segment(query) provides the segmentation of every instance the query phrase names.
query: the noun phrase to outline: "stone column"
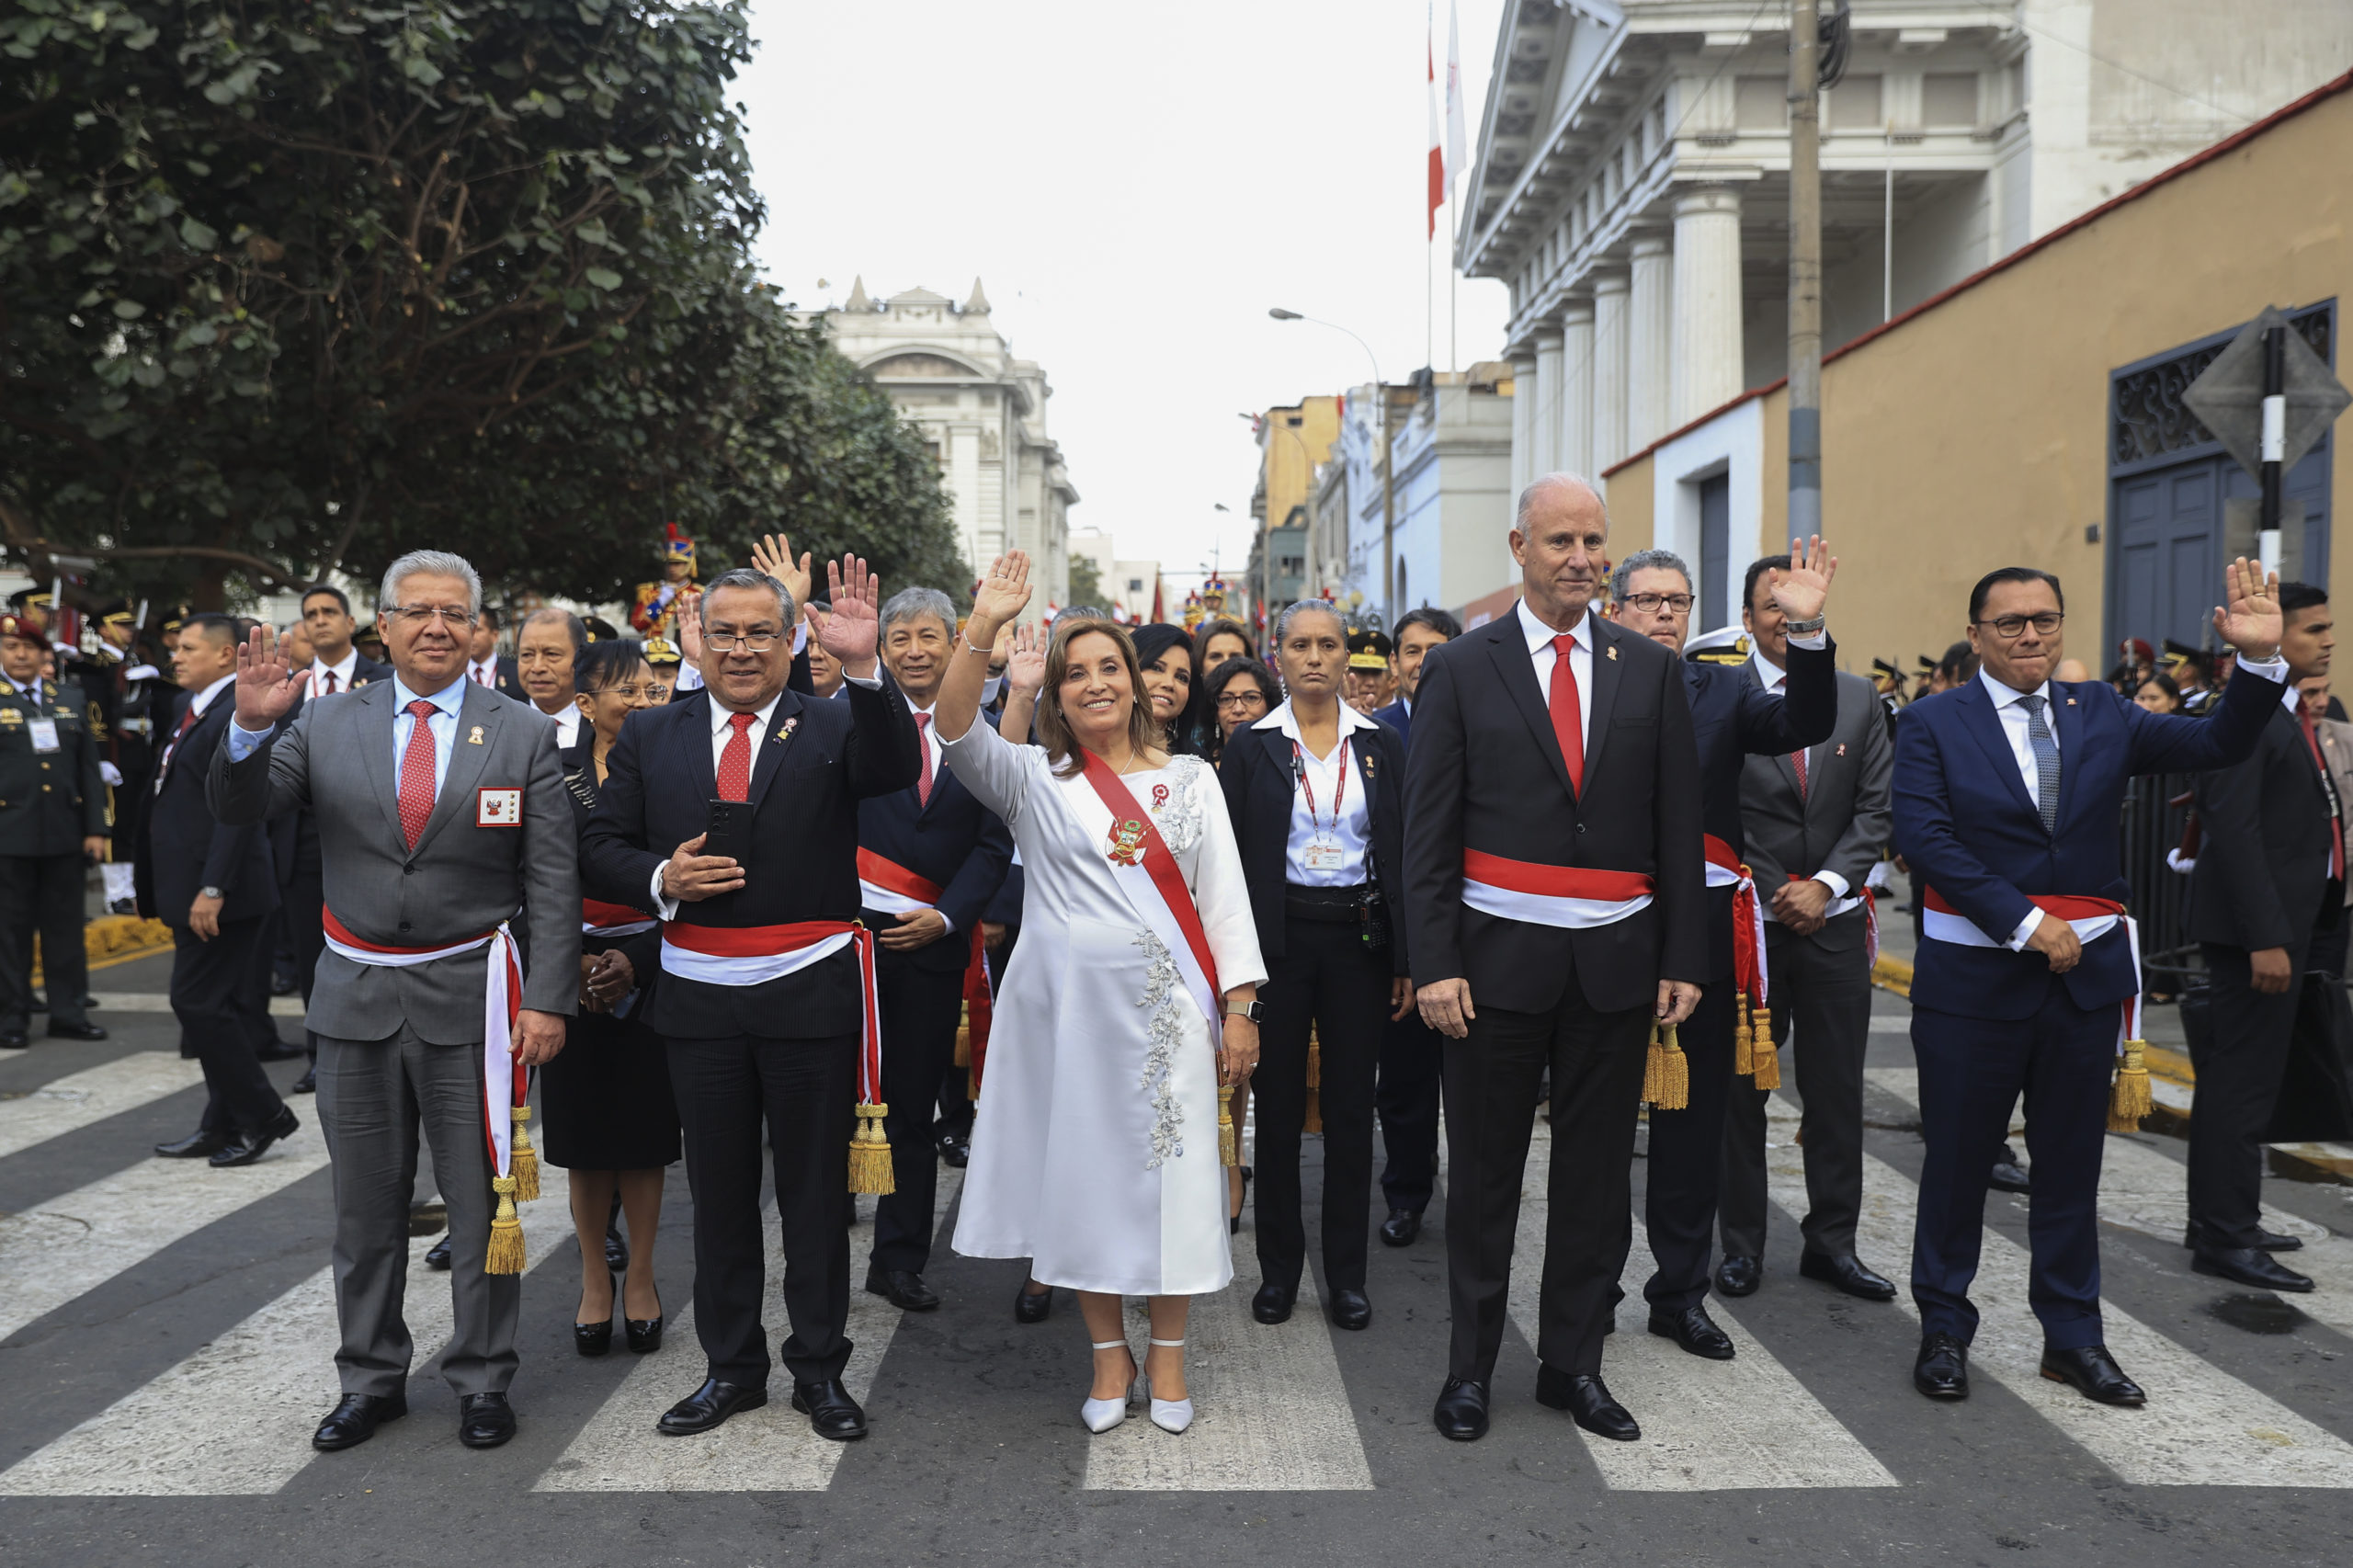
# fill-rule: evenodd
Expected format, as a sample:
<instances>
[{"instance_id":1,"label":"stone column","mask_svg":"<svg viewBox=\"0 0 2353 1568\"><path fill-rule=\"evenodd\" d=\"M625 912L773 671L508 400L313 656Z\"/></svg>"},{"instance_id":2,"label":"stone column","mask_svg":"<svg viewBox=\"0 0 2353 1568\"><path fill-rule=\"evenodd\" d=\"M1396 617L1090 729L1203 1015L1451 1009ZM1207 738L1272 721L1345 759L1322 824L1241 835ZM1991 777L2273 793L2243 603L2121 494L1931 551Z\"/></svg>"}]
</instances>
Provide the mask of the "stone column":
<instances>
[{"instance_id":1,"label":"stone column","mask_svg":"<svg viewBox=\"0 0 2353 1568\"><path fill-rule=\"evenodd\" d=\"M1567 301L1563 311L1563 354L1557 467L1592 479L1594 473L1593 449L1595 307L1591 299Z\"/></svg>"},{"instance_id":2,"label":"stone column","mask_svg":"<svg viewBox=\"0 0 2353 1568\"><path fill-rule=\"evenodd\" d=\"M1512 492L1514 498L1531 483L1538 471L1535 465L1536 454L1535 418L1539 402L1537 364L1533 358L1519 355L1512 359L1514 386L1512 455Z\"/></svg>"},{"instance_id":3,"label":"stone column","mask_svg":"<svg viewBox=\"0 0 2353 1568\"><path fill-rule=\"evenodd\" d=\"M1539 394L1534 412L1535 472L1539 475L1553 472L1562 465L1559 417L1561 403L1563 337L1558 324L1548 322L1537 330L1537 382Z\"/></svg>"},{"instance_id":4,"label":"stone column","mask_svg":"<svg viewBox=\"0 0 2353 1568\"><path fill-rule=\"evenodd\" d=\"M1629 277L1621 268L1597 268L1593 275L1594 303L1591 425L1591 457L1596 477L1629 453L1628 420Z\"/></svg>"},{"instance_id":5,"label":"stone column","mask_svg":"<svg viewBox=\"0 0 2353 1568\"><path fill-rule=\"evenodd\" d=\"M1669 395L1672 368L1675 262L1666 237L1654 233L1636 236L1632 241L1628 313L1627 383L1628 394L1627 453L1641 451L1669 430Z\"/></svg>"},{"instance_id":6,"label":"stone column","mask_svg":"<svg viewBox=\"0 0 2353 1568\"><path fill-rule=\"evenodd\" d=\"M1684 191L1675 200L1670 426L1679 426L1730 401L1743 390L1744 347L1739 193L1729 187L1712 186Z\"/></svg>"}]
</instances>

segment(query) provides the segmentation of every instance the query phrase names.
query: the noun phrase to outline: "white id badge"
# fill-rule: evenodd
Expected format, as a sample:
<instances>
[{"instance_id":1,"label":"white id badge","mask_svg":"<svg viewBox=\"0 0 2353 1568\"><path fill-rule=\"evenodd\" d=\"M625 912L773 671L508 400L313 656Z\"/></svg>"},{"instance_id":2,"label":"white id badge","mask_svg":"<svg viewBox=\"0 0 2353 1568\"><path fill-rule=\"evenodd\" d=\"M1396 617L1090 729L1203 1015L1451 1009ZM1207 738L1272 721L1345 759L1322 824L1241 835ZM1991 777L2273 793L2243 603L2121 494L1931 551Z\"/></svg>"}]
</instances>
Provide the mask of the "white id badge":
<instances>
[{"instance_id":1,"label":"white id badge","mask_svg":"<svg viewBox=\"0 0 2353 1568\"><path fill-rule=\"evenodd\" d=\"M1344 853L1337 845L1317 842L1310 845L1303 853L1303 859L1306 869L1321 872L1334 872L1341 870L1344 865Z\"/></svg>"},{"instance_id":2,"label":"white id badge","mask_svg":"<svg viewBox=\"0 0 2353 1568\"><path fill-rule=\"evenodd\" d=\"M44 717L29 720L28 727L36 753L54 753L60 750L59 734L56 719Z\"/></svg>"},{"instance_id":3,"label":"white id badge","mask_svg":"<svg viewBox=\"0 0 2353 1568\"><path fill-rule=\"evenodd\" d=\"M518 788L483 788L478 790L477 825L483 827L517 827L520 826L522 789Z\"/></svg>"}]
</instances>

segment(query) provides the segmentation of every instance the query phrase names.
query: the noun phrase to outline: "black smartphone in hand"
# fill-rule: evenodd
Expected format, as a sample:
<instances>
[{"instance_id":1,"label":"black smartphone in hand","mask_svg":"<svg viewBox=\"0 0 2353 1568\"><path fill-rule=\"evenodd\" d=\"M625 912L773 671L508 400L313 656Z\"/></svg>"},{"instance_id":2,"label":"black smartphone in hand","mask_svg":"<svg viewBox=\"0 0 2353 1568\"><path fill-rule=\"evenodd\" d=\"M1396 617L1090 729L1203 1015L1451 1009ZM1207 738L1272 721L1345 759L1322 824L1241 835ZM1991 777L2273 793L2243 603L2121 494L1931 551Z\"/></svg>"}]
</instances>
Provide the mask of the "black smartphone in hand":
<instances>
[{"instance_id":1,"label":"black smartphone in hand","mask_svg":"<svg viewBox=\"0 0 2353 1568\"><path fill-rule=\"evenodd\" d=\"M709 801L705 841L699 854L710 857L726 857L733 859L740 869L748 872L751 861L752 805L747 801L713 799Z\"/></svg>"}]
</instances>

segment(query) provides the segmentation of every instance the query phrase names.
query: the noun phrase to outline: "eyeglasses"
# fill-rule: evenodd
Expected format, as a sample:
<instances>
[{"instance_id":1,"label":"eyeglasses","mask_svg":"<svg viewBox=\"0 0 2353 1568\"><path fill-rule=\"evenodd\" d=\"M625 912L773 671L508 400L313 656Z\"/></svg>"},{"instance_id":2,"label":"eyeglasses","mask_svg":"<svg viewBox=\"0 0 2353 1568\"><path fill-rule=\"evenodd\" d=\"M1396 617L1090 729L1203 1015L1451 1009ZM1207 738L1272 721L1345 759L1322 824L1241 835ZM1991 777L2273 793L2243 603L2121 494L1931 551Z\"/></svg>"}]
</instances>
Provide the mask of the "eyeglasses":
<instances>
[{"instance_id":1,"label":"eyeglasses","mask_svg":"<svg viewBox=\"0 0 2353 1568\"><path fill-rule=\"evenodd\" d=\"M763 630L740 635L706 631L703 640L706 647L711 651L723 653L741 648L745 651L755 653L764 653L775 649L782 635L774 630Z\"/></svg>"},{"instance_id":2,"label":"eyeglasses","mask_svg":"<svg viewBox=\"0 0 2353 1568\"><path fill-rule=\"evenodd\" d=\"M1989 627L2004 641L2016 640L2030 624L2038 635L2049 636L2058 631L2064 619L2063 612L2043 612L2032 616L2014 615L1975 621L1974 625Z\"/></svg>"},{"instance_id":3,"label":"eyeglasses","mask_svg":"<svg viewBox=\"0 0 2353 1568\"><path fill-rule=\"evenodd\" d=\"M1216 699L1216 705L1220 710L1230 709L1240 710L1265 706L1267 699L1262 692L1254 689L1236 692L1222 693Z\"/></svg>"},{"instance_id":4,"label":"eyeglasses","mask_svg":"<svg viewBox=\"0 0 2353 1568\"><path fill-rule=\"evenodd\" d=\"M637 698L642 692L651 699L658 700L664 687L658 685L650 685L643 687L629 683L600 687L595 689L594 695L613 695L626 699Z\"/></svg>"},{"instance_id":5,"label":"eyeglasses","mask_svg":"<svg viewBox=\"0 0 2353 1568\"><path fill-rule=\"evenodd\" d=\"M382 612L410 629L421 630L434 620L440 620L453 629L470 631L479 619L472 611L446 607L396 605L385 608Z\"/></svg>"},{"instance_id":6,"label":"eyeglasses","mask_svg":"<svg viewBox=\"0 0 2353 1568\"><path fill-rule=\"evenodd\" d=\"M1688 614L1695 602L1695 596L1688 593L1677 594L1643 593L1627 596L1621 602L1638 611L1646 614L1655 613L1662 606L1671 607L1677 615Z\"/></svg>"}]
</instances>

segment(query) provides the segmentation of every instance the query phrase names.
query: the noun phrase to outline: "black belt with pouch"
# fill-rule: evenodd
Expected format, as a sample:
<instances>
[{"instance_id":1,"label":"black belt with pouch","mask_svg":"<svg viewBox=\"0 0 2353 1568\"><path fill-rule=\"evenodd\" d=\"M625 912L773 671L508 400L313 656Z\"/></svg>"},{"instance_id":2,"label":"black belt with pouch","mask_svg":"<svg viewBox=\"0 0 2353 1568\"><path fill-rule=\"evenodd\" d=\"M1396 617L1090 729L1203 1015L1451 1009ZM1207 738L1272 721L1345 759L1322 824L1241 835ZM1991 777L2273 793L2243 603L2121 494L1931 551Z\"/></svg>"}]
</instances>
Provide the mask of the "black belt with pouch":
<instances>
[{"instance_id":1,"label":"black belt with pouch","mask_svg":"<svg viewBox=\"0 0 2353 1568\"><path fill-rule=\"evenodd\" d=\"M1368 949L1384 950L1390 942L1389 921L1385 902L1377 885L1367 882L1345 887L1327 887L1286 883L1284 890L1285 917L1320 923L1357 925Z\"/></svg>"}]
</instances>

